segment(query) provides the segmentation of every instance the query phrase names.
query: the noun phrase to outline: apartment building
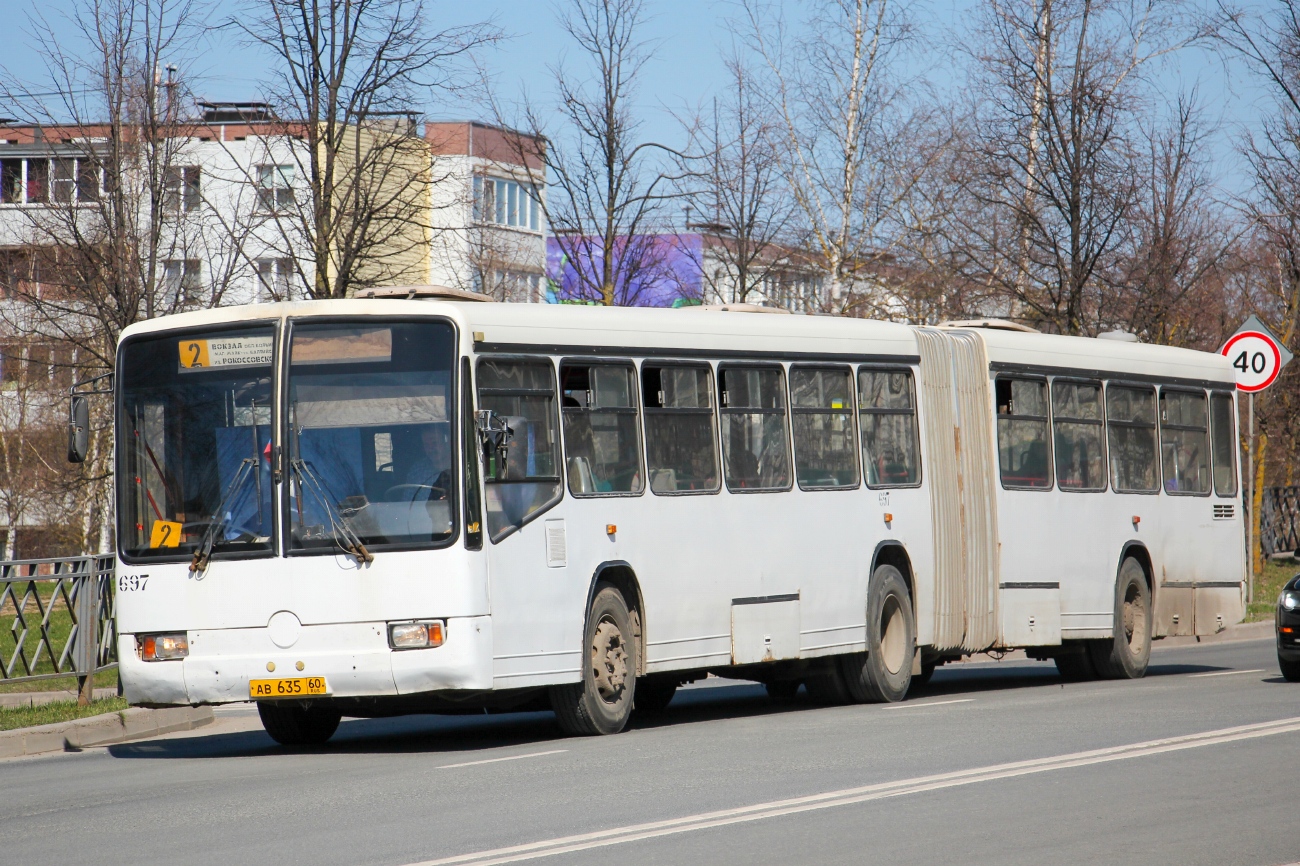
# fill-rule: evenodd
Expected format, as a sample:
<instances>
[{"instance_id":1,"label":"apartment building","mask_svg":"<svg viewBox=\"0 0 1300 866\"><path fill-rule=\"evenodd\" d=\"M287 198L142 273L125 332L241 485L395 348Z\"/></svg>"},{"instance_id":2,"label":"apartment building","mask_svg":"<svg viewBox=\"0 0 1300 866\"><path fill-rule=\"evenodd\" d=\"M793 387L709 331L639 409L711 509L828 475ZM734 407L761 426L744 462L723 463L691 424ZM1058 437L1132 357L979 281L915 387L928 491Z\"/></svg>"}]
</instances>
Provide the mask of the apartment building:
<instances>
[{"instance_id":1,"label":"apartment building","mask_svg":"<svg viewBox=\"0 0 1300 866\"><path fill-rule=\"evenodd\" d=\"M544 170L536 141L519 133L473 122L416 123L412 118L395 118L357 132L358 146L365 147L365 135L403 139L381 168L339 182L373 184L361 194L400 204L392 225L380 229L359 275L367 285L440 284L489 292L505 300L540 300L545 270ZM308 217L301 207L309 198L307 145L301 131L273 116L261 103L201 103L202 116L184 126L185 140L177 146L164 179L165 236L157 258L157 277L165 294L186 308L295 299L304 296L315 278ZM70 212L80 207L90 216L105 193L103 177L86 153L99 153L107 144L106 130L93 128L62 129L0 124L0 292L11 296L19 281L38 291L58 260L61 234Z\"/></svg>"}]
</instances>

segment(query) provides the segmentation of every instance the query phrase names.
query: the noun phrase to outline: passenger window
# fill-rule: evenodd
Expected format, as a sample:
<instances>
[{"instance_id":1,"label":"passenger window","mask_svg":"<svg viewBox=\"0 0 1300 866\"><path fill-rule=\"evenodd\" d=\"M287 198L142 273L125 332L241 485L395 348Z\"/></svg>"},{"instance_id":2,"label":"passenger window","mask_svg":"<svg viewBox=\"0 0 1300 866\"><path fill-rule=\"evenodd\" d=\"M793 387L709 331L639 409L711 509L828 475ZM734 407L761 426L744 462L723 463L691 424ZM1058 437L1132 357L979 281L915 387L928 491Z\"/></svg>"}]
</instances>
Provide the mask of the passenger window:
<instances>
[{"instance_id":1,"label":"passenger window","mask_svg":"<svg viewBox=\"0 0 1300 866\"><path fill-rule=\"evenodd\" d=\"M1109 454L1112 488L1118 492L1156 493L1159 488L1156 447L1155 398L1154 389L1110 385L1107 389L1107 402L1106 406Z\"/></svg>"},{"instance_id":2,"label":"passenger window","mask_svg":"<svg viewBox=\"0 0 1300 866\"><path fill-rule=\"evenodd\" d=\"M719 480L711 370L706 366L663 366L646 364L642 369L643 399L645 410L645 430L651 492L661 494L717 491Z\"/></svg>"},{"instance_id":3,"label":"passenger window","mask_svg":"<svg viewBox=\"0 0 1300 866\"><path fill-rule=\"evenodd\" d=\"M1048 439L1047 385L1045 381L1032 379L998 379L995 384L997 412L997 429L1001 477L1004 487L1011 488L1046 489L1052 486L1052 478Z\"/></svg>"},{"instance_id":4,"label":"passenger window","mask_svg":"<svg viewBox=\"0 0 1300 866\"><path fill-rule=\"evenodd\" d=\"M722 367L719 372L721 383L721 402L720 417L726 480L729 490L748 491L785 490L791 487L785 408L783 372L780 368Z\"/></svg>"},{"instance_id":5,"label":"passenger window","mask_svg":"<svg viewBox=\"0 0 1300 866\"><path fill-rule=\"evenodd\" d=\"M1165 492L1172 494L1208 494L1211 488L1210 455L1208 436L1207 402L1205 393L1162 389L1160 396L1160 435Z\"/></svg>"},{"instance_id":6,"label":"passenger window","mask_svg":"<svg viewBox=\"0 0 1300 866\"><path fill-rule=\"evenodd\" d=\"M812 369L795 367L791 371L792 421L797 479L801 488L835 488L856 487L859 481L851 390L851 371L847 369Z\"/></svg>"},{"instance_id":7,"label":"passenger window","mask_svg":"<svg viewBox=\"0 0 1300 866\"><path fill-rule=\"evenodd\" d=\"M859 371L858 388L862 456L868 487L908 486L920 483L920 474L913 378L910 371L882 371L863 368Z\"/></svg>"},{"instance_id":8,"label":"passenger window","mask_svg":"<svg viewBox=\"0 0 1300 866\"><path fill-rule=\"evenodd\" d=\"M1231 394L1216 392L1211 395L1211 432L1212 436L1214 488L1216 494L1220 496L1235 496L1237 492L1235 450L1237 446L1235 432L1233 399Z\"/></svg>"},{"instance_id":9,"label":"passenger window","mask_svg":"<svg viewBox=\"0 0 1300 866\"><path fill-rule=\"evenodd\" d=\"M504 447L500 452L485 445L484 471L487 529L494 543L510 530L520 527L560 497L559 457L553 369L549 361L531 361L482 359L478 366L479 409L492 411L512 431Z\"/></svg>"},{"instance_id":10,"label":"passenger window","mask_svg":"<svg viewBox=\"0 0 1300 866\"><path fill-rule=\"evenodd\" d=\"M1052 384L1052 414L1054 430L1054 447L1057 484L1062 490L1099 491L1106 488L1105 457L1101 385L1054 380Z\"/></svg>"},{"instance_id":11,"label":"passenger window","mask_svg":"<svg viewBox=\"0 0 1300 866\"><path fill-rule=\"evenodd\" d=\"M640 441L634 370L629 366L610 364L577 365L565 364L561 366L562 394L567 475L570 491L577 496L642 492L643 486L640 459Z\"/></svg>"}]
</instances>

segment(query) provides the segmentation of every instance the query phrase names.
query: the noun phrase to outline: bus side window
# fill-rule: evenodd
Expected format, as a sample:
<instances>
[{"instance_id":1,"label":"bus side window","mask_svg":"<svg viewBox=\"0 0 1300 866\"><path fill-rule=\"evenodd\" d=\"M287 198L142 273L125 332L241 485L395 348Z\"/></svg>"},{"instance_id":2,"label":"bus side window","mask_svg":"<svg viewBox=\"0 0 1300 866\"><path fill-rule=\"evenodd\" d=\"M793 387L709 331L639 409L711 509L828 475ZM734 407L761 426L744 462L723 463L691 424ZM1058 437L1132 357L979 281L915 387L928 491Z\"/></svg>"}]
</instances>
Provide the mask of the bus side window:
<instances>
[{"instance_id":1,"label":"bus side window","mask_svg":"<svg viewBox=\"0 0 1300 866\"><path fill-rule=\"evenodd\" d=\"M1214 490L1217 496L1235 496L1237 491L1235 457L1236 442L1234 419L1233 397L1230 393L1216 392L1211 395L1211 435L1212 441Z\"/></svg>"},{"instance_id":2,"label":"bus side window","mask_svg":"<svg viewBox=\"0 0 1300 866\"><path fill-rule=\"evenodd\" d=\"M858 376L858 395L860 419L862 458L869 487L913 486L920 482L919 452L913 379L910 371L861 369Z\"/></svg>"},{"instance_id":3,"label":"bus side window","mask_svg":"<svg viewBox=\"0 0 1300 866\"><path fill-rule=\"evenodd\" d=\"M1047 386L1045 381L1035 379L1003 378L995 381L998 444L1000 461L1001 480L1005 488L1049 489L1052 485L1052 476L1048 436Z\"/></svg>"},{"instance_id":4,"label":"bus side window","mask_svg":"<svg viewBox=\"0 0 1300 866\"><path fill-rule=\"evenodd\" d=\"M730 491L762 491L787 490L791 486L783 372L780 367L721 367L720 372L720 417L726 482Z\"/></svg>"},{"instance_id":5,"label":"bus side window","mask_svg":"<svg viewBox=\"0 0 1300 866\"><path fill-rule=\"evenodd\" d=\"M1192 392L1162 388L1160 395L1160 437L1165 492L1173 494L1208 494L1211 488L1210 457L1206 395L1203 391Z\"/></svg>"},{"instance_id":6,"label":"bus side window","mask_svg":"<svg viewBox=\"0 0 1300 866\"><path fill-rule=\"evenodd\" d=\"M645 431L651 492L658 494L718 491L719 487L718 464L711 369L706 366L669 366L645 364L642 369L643 402L645 407Z\"/></svg>"},{"instance_id":7,"label":"bus side window","mask_svg":"<svg viewBox=\"0 0 1300 866\"><path fill-rule=\"evenodd\" d=\"M851 369L845 368L823 369L795 367L790 371L793 438L797 479L802 489L855 488L859 484L852 399Z\"/></svg>"},{"instance_id":8,"label":"bus side window","mask_svg":"<svg viewBox=\"0 0 1300 866\"><path fill-rule=\"evenodd\" d=\"M641 448L634 369L628 364L578 364L566 363L561 366L562 408L567 476L570 490L576 496L643 492L644 485L640 461Z\"/></svg>"},{"instance_id":9,"label":"bus side window","mask_svg":"<svg viewBox=\"0 0 1300 866\"><path fill-rule=\"evenodd\" d=\"M1109 454L1112 488L1118 492L1154 493L1159 491L1159 472L1157 464L1155 394L1153 388L1108 385L1106 406Z\"/></svg>"},{"instance_id":10,"label":"bus side window","mask_svg":"<svg viewBox=\"0 0 1300 866\"><path fill-rule=\"evenodd\" d=\"M513 432L502 460L499 454L484 454L484 472L487 528L493 543L533 518L559 499L561 492L559 469L559 451L553 367L548 360L515 360L484 358L477 364L479 410L489 410L506 420Z\"/></svg>"},{"instance_id":11,"label":"bus side window","mask_svg":"<svg viewBox=\"0 0 1300 866\"><path fill-rule=\"evenodd\" d=\"M1058 486L1064 490L1089 491L1101 491L1106 489L1105 453L1101 388L1099 384L1064 381L1057 378L1052 384L1052 414L1054 430L1054 450Z\"/></svg>"}]
</instances>

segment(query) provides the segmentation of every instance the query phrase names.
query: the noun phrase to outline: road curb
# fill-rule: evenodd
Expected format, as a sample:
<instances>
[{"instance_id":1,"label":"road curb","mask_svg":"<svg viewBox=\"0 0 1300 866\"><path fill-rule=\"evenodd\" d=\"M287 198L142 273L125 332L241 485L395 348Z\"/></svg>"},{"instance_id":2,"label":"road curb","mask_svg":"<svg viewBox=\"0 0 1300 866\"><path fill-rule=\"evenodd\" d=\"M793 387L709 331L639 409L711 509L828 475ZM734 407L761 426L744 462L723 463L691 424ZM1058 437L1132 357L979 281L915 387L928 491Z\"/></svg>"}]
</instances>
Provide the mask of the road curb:
<instances>
[{"instance_id":1,"label":"road curb","mask_svg":"<svg viewBox=\"0 0 1300 866\"><path fill-rule=\"evenodd\" d=\"M174 732L191 730L212 723L214 717L211 706L155 709L135 708L72 721L0 732L0 759L59 751L78 751L84 748L110 745Z\"/></svg>"}]
</instances>

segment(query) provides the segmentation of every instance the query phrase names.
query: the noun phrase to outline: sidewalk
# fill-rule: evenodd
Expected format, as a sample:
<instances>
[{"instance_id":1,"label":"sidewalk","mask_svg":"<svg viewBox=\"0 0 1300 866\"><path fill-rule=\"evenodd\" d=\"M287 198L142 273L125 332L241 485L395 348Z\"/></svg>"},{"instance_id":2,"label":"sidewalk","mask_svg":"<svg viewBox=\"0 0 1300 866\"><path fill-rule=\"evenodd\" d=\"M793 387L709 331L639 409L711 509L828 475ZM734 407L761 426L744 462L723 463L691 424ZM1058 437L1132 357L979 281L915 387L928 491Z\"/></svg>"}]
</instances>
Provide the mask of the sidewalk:
<instances>
[{"instance_id":1,"label":"sidewalk","mask_svg":"<svg viewBox=\"0 0 1300 866\"><path fill-rule=\"evenodd\" d=\"M109 745L181 731L185 731L211 724L214 718L211 706L155 709L133 708L77 720L0 732L0 759L59 751L78 751L84 748Z\"/></svg>"}]
</instances>

